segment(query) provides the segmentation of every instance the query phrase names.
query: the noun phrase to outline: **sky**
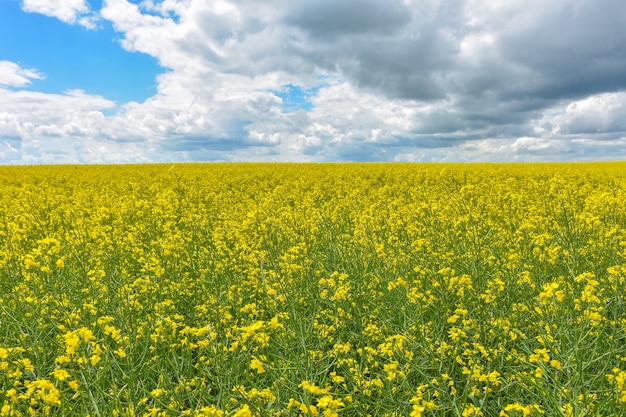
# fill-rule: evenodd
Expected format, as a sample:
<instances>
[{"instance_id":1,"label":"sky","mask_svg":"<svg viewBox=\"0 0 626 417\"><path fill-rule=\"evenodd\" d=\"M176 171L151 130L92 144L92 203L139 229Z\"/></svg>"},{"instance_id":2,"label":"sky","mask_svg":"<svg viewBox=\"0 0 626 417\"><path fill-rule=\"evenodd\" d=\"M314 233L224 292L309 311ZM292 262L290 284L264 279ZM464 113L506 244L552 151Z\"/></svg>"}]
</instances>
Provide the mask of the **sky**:
<instances>
[{"instance_id":1,"label":"sky","mask_svg":"<svg viewBox=\"0 0 626 417\"><path fill-rule=\"evenodd\" d=\"M626 1L620 0L71 0L0 0L0 164L192 162L203 161L569 161L626 159Z\"/></svg>"}]
</instances>

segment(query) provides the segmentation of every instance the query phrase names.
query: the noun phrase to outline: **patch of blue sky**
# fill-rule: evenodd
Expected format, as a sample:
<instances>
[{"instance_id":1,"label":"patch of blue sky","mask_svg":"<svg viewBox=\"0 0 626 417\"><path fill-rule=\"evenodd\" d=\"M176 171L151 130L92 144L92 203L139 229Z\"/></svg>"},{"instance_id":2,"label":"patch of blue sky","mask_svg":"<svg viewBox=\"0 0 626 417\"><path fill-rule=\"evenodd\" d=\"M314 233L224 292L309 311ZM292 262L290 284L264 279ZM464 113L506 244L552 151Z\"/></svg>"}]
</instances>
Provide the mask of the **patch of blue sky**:
<instances>
[{"instance_id":1,"label":"patch of blue sky","mask_svg":"<svg viewBox=\"0 0 626 417\"><path fill-rule=\"evenodd\" d=\"M135 4L139 6L142 14L150 15L160 17L168 18L172 20L176 23L180 23L180 17L171 10L163 10L158 8L159 6L165 0L154 0L147 2L144 0L128 0L129 3ZM103 0L91 0L90 3L99 6L91 8L95 9L100 9L103 2ZM149 4L146 3L150 3L156 8L154 8Z\"/></svg>"},{"instance_id":2,"label":"patch of blue sky","mask_svg":"<svg viewBox=\"0 0 626 417\"><path fill-rule=\"evenodd\" d=\"M44 78L40 80L32 80L31 84L20 88L49 93L62 93L68 90L80 89L89 94L99 95L120 103L132 101L143 101L156 93L156 76L165 71L152 56L125 51L119 43L120 37L107 22L98 21L96 30L90 30L78 25L70 25L55 18L36 13L28 13L21 10L21 2L10 0L0 0L0 59L15 62L24 68L37 70ZM98 10L102 1L93 1L89 3L93 9Z\"/></svg>"},{"instance_id":3,"label":"patch of blue sky","mask_svg":"<svg viewBox=\"0 0 626 417\"><path fill-rule=\"evenodd\" d=\"M103 5L104 1L105 0L87 0L87 3L90 9L92 10L96 10L96 11L101 9Z\"/></svg>"},{"instance_id":4,"label":"patch of blue sky","mask_svg":"<svg viewBox=\"0 0 626 417\"><path fill-rule=\"evenodd\" d=\"M300 110L309 111L313 108L313 104L311 103L310 99L315 96L322 86L317 86L310 88L303 88L294 84L287 84L282 86L280 90L273 90L273 94L282 99L282 104L281 109L283 113L291 113Z\"/></svg>"}]
</instances>

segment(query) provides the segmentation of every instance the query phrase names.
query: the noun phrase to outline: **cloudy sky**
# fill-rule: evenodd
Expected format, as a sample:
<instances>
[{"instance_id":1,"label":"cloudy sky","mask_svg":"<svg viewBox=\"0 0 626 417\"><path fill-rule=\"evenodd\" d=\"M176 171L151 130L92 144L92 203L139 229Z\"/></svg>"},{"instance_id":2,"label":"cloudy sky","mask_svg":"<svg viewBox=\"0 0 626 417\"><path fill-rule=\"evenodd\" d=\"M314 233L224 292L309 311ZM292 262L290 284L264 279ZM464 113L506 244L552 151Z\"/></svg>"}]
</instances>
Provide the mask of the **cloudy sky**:
<instances>
[{"instance_id":1,"label":"cloudy sky","mask_svg":"<svg viewBox=\"0 0 626 417\"><path fill-rule=\"evenodd\" d=\"M0 164L200 161L528 161L626 159L626 2L622 0L292 0L0 0Z\"/></svg>"}]
</instances>

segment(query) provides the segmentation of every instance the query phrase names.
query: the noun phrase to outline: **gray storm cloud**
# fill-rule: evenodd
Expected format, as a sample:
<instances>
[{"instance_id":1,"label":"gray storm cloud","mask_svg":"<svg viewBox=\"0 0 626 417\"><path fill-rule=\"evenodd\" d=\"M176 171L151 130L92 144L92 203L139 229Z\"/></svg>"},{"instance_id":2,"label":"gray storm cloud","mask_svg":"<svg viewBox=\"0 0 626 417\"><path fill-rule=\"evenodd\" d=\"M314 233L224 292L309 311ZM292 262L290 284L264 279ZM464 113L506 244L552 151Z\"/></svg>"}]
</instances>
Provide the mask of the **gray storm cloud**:
<instances>
[{"instance_id":1,"label":"gray storm cloud","mask_svg":"<svg viewBox=\"0 0 626 417\"><path fill-rule=\"evenodd\" d=\"M145 143L143 159L187 159L191 154L208 159L328 160L507 160L625 158L626 152L618 147L625 140L626 64L626 2L611 0L449 1L301 0L290 2L241 0L208 2L197 0L133 3L123 0L104 0L102 10L75 9L109 24L121 35L121 48L155 57L165 70L157 80L158 94L144 102L123 104L96 121L86 115L102 109L104 98L57 96L42 99L32 113L17 113L28 105L3 103L5 125L14 145L16 137L28 142L36 130L75 140L79 132L95 143L106 138L103 146L116 150L122 142ZM4 62L2 77L12 102L27 99L16 90L38 72ZM57 100L70 100L78 111L71 121L60 119L44 107ZM275 91L307 91L305 108L291 102L289 111L284 111L283 100ZM39 0L38 10L48 10L44 0ZM30 136L20 136L30 126ZM85 106L74 103L84 99Z\"/></svg>"}]
</instances>

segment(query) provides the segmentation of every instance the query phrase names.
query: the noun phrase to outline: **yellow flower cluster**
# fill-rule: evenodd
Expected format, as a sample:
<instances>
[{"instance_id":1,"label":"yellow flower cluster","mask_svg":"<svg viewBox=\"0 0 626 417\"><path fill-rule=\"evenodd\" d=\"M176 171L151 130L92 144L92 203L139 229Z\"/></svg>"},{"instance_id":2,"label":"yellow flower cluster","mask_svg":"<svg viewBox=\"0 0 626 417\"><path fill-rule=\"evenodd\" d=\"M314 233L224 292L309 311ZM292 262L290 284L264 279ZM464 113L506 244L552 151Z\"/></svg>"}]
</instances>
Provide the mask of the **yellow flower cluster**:
<instances>
[{"instance_id":1,"label":"yellow flower cluster","mask_svg":"<svg viewBox=\"0 0 626 417\"><path fill-rule=\"evenodd\" d=\"M626 163L588 164L212 164L117 166L0 167L0 416L331 416L456 416L626 415Z\"/></svg>"}]
</instances>

